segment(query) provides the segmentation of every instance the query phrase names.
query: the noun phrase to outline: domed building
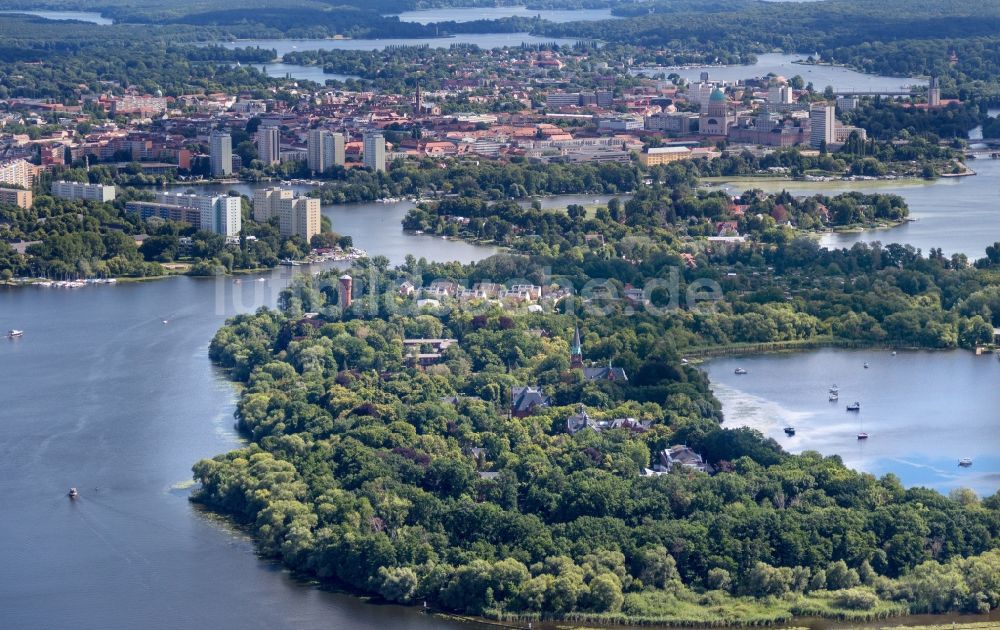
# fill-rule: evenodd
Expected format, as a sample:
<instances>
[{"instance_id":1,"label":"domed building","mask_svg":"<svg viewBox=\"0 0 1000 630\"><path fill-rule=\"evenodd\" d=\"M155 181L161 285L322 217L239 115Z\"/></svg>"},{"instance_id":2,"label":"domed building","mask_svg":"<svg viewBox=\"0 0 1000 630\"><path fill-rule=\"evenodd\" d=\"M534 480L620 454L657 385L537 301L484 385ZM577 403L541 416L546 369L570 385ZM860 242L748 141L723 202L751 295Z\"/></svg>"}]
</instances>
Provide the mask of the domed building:
<instances>
[{"instance_id":1,"label":"domed building","mask_svg":"<svg viewBox=\"0 0 1000 630\"><path fill-rule=\"evenodd\" d=\"M728 99L722 90L716 87L710 95L707 107L701 112L699 120L699 127L701 135L720 136L726 136L729 129L735 122L735 116L731 113Z\"/></svg>"}]
</instances>

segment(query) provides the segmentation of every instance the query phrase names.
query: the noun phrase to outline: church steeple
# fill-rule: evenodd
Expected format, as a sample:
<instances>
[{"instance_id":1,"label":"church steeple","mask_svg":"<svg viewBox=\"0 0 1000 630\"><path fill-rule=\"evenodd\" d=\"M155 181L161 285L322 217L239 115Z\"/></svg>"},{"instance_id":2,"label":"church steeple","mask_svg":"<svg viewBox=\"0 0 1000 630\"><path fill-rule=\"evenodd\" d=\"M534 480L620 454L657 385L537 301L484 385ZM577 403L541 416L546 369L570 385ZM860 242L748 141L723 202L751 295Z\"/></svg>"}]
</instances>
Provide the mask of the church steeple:
<instances>
[{"instance_id":1,"label":"church steeple","mask_svg":"<svg viewBox=\"0 0 1000 630\"><path fill-rule=\"evenodd\" d=\"M573 342L571 348L571 368L582 368L583 366L582 346L579 328L577 325L574 334Z\"/></svg>"}]
</instances>

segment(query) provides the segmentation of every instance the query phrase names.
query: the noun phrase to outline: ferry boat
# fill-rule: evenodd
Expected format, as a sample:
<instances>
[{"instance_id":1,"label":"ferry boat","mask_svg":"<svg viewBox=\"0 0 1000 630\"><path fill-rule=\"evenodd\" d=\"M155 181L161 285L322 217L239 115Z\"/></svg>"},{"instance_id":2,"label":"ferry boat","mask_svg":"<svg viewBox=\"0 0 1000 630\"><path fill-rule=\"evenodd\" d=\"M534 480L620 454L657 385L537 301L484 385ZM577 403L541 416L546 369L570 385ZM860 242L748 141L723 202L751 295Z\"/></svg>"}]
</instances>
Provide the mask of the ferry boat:
<instances>
[{"instance_id":1,"label":"ferry boat","mask_svg":"<svg viewBox=\"0 0 1000 630\"><path fill-rule=\"evenodd\" d=\"M788 436L794 436L796 432L796 428L790 426L784 428L784 433Z\"/></svg>"},{"instance_id":2,"label":"ferry boat","mask_svg":"<svg viewBox=\"0 0 1000 630\"><path fill-rule=\"evenodd\" d=\"M734 370L734 374L739 375L744 375L748 373L744 368L738 367Z\"/></svg>"},{"instance_id":3,"label":"ferry boat","mask_svg":"<svg viewBox=\"0 0 1000 630\"><path fill-rule=\"evenodd\" d=\"M21 337L25 334L22 330L12 329L7 332L7 338L12 339Z\"/></svg>"},{"instance_id":4,"label":"ferry boat","mask_svg":"<svg viewBox=\"0 0 1000 630\"><path fill-rule=\"evenodd\" d=\"M846 410L849 411L860 411L861 406L860 402L855 402L848 405L847 404Z\"/></svg>"},{"instance_id":5,"label":"ferry boat","mask_svg":"<svg viewBox=\"0 0 1000 630\"><path fill-rule=\"evenodd\" d=\"M73 487L69 490L68 494L68 498L74 499L78 497L79 495L77 488Z\"/></svg>"},{"instance_id":6,"label":"ferry boat","mask_svg":"<svg viewBox=\"0 0 1000 630\"><path fill-rule=\"evenodd\" d=\"M974 461L970 458L966 457L959 460L959 466L964 467L968 467L972 466L973 462Z\"/></svg>"}]
</instances>

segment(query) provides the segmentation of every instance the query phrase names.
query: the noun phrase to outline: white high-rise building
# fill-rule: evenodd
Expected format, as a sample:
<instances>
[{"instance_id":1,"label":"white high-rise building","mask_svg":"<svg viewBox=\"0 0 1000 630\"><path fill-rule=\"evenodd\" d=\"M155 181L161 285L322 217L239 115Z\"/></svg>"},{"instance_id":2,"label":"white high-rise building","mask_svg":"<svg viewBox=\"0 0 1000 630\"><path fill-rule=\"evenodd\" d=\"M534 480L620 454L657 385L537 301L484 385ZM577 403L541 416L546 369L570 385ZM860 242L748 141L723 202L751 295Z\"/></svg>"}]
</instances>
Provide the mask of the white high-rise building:
<instances>
[{"instance_id":1,"label":"white high-rise building","mask_svg":"<svg viewBox=\"0 0 1000 630\"><path fill-rule=\"evenodd\" d=\"M231 197L227 195L207 196L200 195L176 194L162 192L157 194L156 203L198 210L200 214L200 229L227 236L236 236L240 233L242 226L242 206L240 197Z\"/></svg>"},{"instance_id":2,"label":"white high-rise building","mask_svg":"<svg viewBox=\"0 0 1000 630\"><path fill-rule=\"evenodd\" d=\"M285 189L278 187L272 187L255 190L253 197L253 214L254 220L260 223L266 223L273 217L280 216L280 202L284 199L292 199L295 193L290 189Z\"/></svg>"},{"instance_id":3,"label":"white high-rise building","mask_svg":"<svg viewBox=\"0 0 1000 630\"><path fill-rule=\"evenodd\" d=\"M828 103L818 103L811 105L809 117L810 123L810 146L814 148L820 148L823 144L828 145L834 142L835 114L835 110L834 106Z\"/></svg>"},{"instance_id":4,"label":"white high-rise building","mask_svg":"<svg viewBox=\"0 0 1000 630\"><path fill-rule=\"evenodd\" d=\"M380 171L384 172L386 169L385 144L384 136L380 133L376 132L369 132L364 135L363 160L364 166L375 171Z\"/></svg>"},{"instance_id":5,"label":"white high-rise building","mask_svg":"<svg viewBox=\"0 0 1000 630\"><path fill-rule=\"evenodd\" d=\"M786 84L786 85L773 86L769 87L768 92L767 100L769 104L784 105L792 104L793 100L794 92L792 88Z\"/></svg>"},{"instance_id":6,"label":"white high-rise building","mask_svg":"<svg viewBox=\"0 0 1000 630\"><path fill-rule=\"evenodd\" d=\"M224 131L218 130L213 130L210 136L210 150L211 172L212 176L217 177L223 177L231 175L233 171L232 164L232 138L230 134Z\"/></svg>"},{"instance_id":7,"label":"white high-rise building","mask_svg":"<svg viewBox=\"0 0 1000 630\"><path fill-rule=\"evenodd\" d=\"M258 129L256 136L258 148L258 153L259 159L267 165L272 165L280 163L280 130L275 126L266 126L262 125Z\"/></svg>"},{"instance_id":8,"label":"white high-rise building","mask_svg":"<svg viewBox=\"0 0 1000 630\"><path fill-rule=\"evenodd\" d=\"M316 173L323 173L332 166L336 165L343 166L345 162L345 140L342 133L333 133L325 129L313 129L309 131L307 140L308 150L307 160L309 169Z\"/></svg>"},{"instance_id":9,"label":"white high-rise building","mask_svg":"<svg viewBox=\"0 0 1000 630\"><path fill-rule=\"evenodd\" d=\"M202 230L213 232L224 236L229 240L236 240L242 228L242 206L240 197L232 197L225 195L209 196L163 193L158 193L154 202L135 201L127 202L125 207L128 211L140 213L143 219L157 217L167 220L188 223Z\"/></svg>"},{"instance_id":10,"label":"white high-rise building","mask_svg":"<svg viewBox=\"0 0 1000 630\"><path fill-rule=\"evenodd\" d=\"M303 197L297 197L290 199L280 199L280 234L284 236L300 235L308 244L313 236L320 233L321 210L319 198Z\"/></svg>"},{"instance_id":11,"label":"white high-rise building","mask_svg":"<svg viewBox=\"0 0 1000 630\"><path fill-rule=\"evenodd\" d=\"M33 166L23 159L14 159L0 162L0 183L18 185L25 189L31 189L34 176L34 170Z\"/></svg>"},{"instance_id":12,"label":"white high-rise building","mask_svg":"<svg viewBox=\"0 0 1000 630\"><path fill-rule=\"evenodd\" d=\"M276 216L279 217L279 230L282 237L299 235L309 242L313 236L320 233L321 217L321 201L317 198L295 196L293 190L274 187L254 191L254 220L260 222L265 222Z\"/></svg>"},{"instance_id":13,"label":"white high-rise building","mask_svg":"<svg viewBox=\"0 0 1000 630\"><path fill-rule=\"evenodd\" d=\"M65 199L80 199L89 201L106 202L113 201L116 197L116 188L112 185L107 185L60 181L52 182L51 191L52 196Z\"/></svg>"}]
</instances>

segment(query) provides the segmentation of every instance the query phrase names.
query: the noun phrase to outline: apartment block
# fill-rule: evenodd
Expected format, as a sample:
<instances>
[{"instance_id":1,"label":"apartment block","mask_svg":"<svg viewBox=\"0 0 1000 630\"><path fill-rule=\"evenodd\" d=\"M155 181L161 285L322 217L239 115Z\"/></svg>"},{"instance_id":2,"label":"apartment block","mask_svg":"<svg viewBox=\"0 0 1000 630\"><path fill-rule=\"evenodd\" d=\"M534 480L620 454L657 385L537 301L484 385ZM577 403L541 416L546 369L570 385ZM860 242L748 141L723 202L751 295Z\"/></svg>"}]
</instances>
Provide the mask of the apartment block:
<instances>
[{"instance_id":1,"label":"apartment block","mask_svg":"<svg viewBox=\"0 0 1000 630\"><path fill-rule=\"evenodd\" d=\"M280 131L278 127L274 126L266 126L262 125L258 129L256 136L259 159L267 165L273 165L280 163Z\"/></svg>"},{"instance_id":2,"label":"apartment block","mask_svg":"<svg viewBox=\"0 0 1000 630\"><path fill-rule=\"evenodd\" d=\"M241 198L224 195L212 196L158 193L154 202L130 202L125 205L127 210L139 212L144 220L155 216L168 220L188 223L201 229L229 237L238 236L242 228L242 217Z\"/></svg>"},{"instance_id":3,"label":"apartment block","mask_svg":"<svg viewBox=\"0 0 1000 630\"><path fill-rule=\"evenodd\" d=\"M31 188L34 176L34 167L26 161L22 159L14 159L0 162L0 183L20 186L26 189Z\"/></svg>"},{"instance_id":4,"label":"apartment block","mask_svg":"<svg viewBox=\"0 0 1000 630\"><path fill-rule=\"evenodd\" d=\"M33 202L32 192L27 190L4 188L0 188L0 204L7 205L14 205L24 209L31 209Z\"/></svg>"},{"instance_id":5,"label":"apartment block","mask_svg":"<svg viewBox=\"0 0 1000 630\"><path fill-rule=\"evenodd\" d=\"M93 184L85 183L61 181L52 182L51 190L51 194L56 197L66 199L80 199L88 201L103 202L112 202L116 197L116 188L112 185Z\"/></svg>"},{"instance_id":6,"label":"apartment block","mask_svg":"<svg viewBox=\"0 0 1000 630\"><path fill-rule=\"evenodd\" d=\"M279 229L281 236L286 237L297 235L309 242L313 236L320 233L321 202L318 198L302 197L296 196L292 190L278 187L255 190L253 199L255 221L265 222L274 217L279 217Z\"/></svg>"},{"instance_id":7,"label":"apartment block","mask_svg":"<svg viewBox=\"0 0 1000 630\"><path fill-rule=\"evenodd\" d=\"M343 166L345 162L345 140L343 134L331 132L325 129L311 129L307 137L307 162L310 170L317 173L323 173L332 166L336 165Z\"/></svg>"}]
</instances>

